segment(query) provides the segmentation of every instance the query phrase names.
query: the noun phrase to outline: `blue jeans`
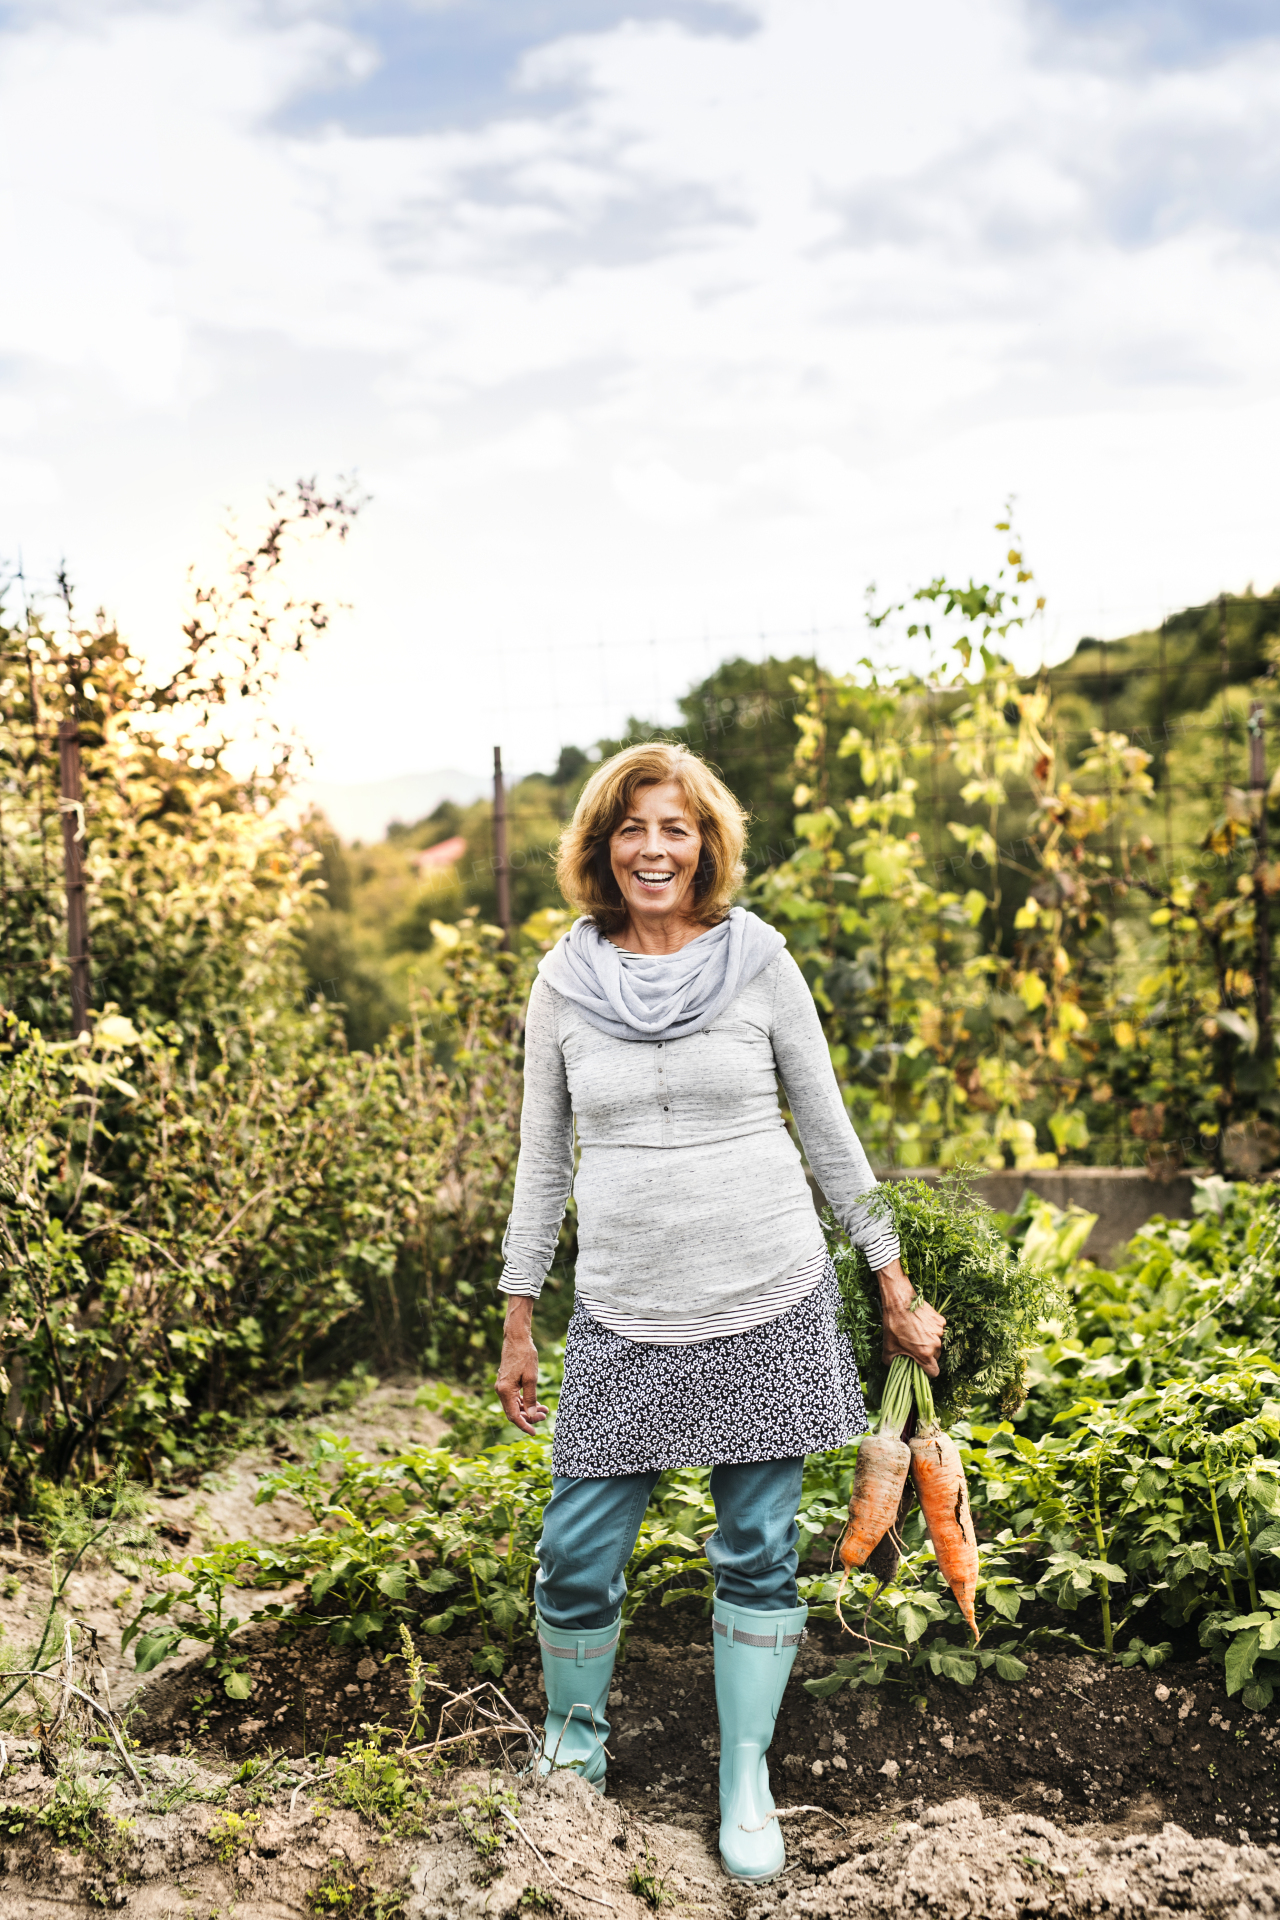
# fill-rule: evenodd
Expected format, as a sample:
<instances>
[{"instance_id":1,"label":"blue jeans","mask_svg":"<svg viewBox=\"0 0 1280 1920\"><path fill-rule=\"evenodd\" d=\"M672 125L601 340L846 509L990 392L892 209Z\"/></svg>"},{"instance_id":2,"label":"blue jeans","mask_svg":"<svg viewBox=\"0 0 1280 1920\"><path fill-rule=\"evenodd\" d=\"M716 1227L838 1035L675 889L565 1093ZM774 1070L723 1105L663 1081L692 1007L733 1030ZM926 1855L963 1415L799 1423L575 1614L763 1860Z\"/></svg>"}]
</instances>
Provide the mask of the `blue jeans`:
<instances>
[{"instance_id":1,"label":"blue jeans","mask_svg":"<svg viewBox=\"0 0 1280 1920\"><path fill-rule=\"evenodd\" d=\"M599 1479L553 1478L553 1494L544 1511L535 1590L537 1609L548 1626L564 1630L604 1628L617 1618L626 1589L624 1574L658 1475L658 1471ZM797 1606L797 1513L801 1492L803 1459L793 1458L740 1465L716 1465L710 1479L718 1526L704 1548L714 1572L718 1599L759 1613L784 1610Z\"/></svg>"}]
</instances>

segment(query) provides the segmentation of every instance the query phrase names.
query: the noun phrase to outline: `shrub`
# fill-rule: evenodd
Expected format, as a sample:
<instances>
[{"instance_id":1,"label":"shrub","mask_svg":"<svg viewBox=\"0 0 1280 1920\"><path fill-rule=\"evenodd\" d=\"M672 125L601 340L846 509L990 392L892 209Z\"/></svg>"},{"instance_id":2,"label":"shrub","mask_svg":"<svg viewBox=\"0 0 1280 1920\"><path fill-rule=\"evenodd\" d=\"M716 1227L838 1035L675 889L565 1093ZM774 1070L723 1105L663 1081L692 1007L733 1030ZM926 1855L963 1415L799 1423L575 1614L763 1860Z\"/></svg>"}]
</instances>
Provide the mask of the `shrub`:
<instances>
[{"instance_id":1,"label":"shrub","mask_svg":"<svg viewBox=\"0 0 1280 1920\"><path fill-rule=\"evenodd\" d=\"M10 1499L30 1500L36 1483L117 1459L145 1477L166 1473L191 1440L216 1445L256 1394L287 1386L308 1359L418 1364L466 1376L487 1365L501 1334L493 1286L515 1159L523 1007L539 942L523 938L519 955L498 951L496 932L467 922L444 931L433 979L411 1022L370 1054L349 1052L336 1014L305 996L299 943L319 886L315 847L281 816L293 773L291 745L266 729L263 703L284 657L326 621L319 603L288 597L281 567L295 535L348 527L353 502L306 485L273 499L266 529L232 551L227 585L196 589L180 667L164 682L149 677L110 623L78 624L69 596L57 619L0 620L0 751L10 778L0 836L0 974L9 984L0 1022L0 1446ZM60 720L75 718L81 730L93 1004L88 1033L69 1040L59 814L49 775L50 741ZM229 739L258 736L257 770L232 771Z\"/></svg>"}]
</instances>

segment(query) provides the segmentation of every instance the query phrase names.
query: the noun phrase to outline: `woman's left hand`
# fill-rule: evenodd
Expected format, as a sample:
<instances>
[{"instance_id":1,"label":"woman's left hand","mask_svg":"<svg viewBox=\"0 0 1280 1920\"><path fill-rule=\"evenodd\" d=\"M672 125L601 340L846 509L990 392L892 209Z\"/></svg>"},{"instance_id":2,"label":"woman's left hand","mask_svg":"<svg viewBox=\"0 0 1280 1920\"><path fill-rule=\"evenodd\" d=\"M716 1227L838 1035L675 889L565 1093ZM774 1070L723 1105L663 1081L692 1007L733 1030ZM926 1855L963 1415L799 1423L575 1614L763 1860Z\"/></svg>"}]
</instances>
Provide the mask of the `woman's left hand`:
<instances>
[{"instance_id":1,"label":"woman's left hand","mask_svg":"<svg viewBox=\"0 0 1280 1920\"><path fill-rule=\"evenodd\" d=\"M932 1379L938 1377L940 1356L946 1324L945 1318L917 1294L897 1260L877 1273L881 1297L883 1338L882 1356L886 1363L899 1356L915 1360Z\"/></svg>"},{"instance_id":2,"label":"woman's left hand","mask_svg":"<svg viewBox=\"0 0 1280 1920\"><path fill-rule=\"evenodd\" d=\"M525 1297L509 1297L504 1328L503 1350L495 1385L498 1396L508 1420L526 1435L534 1436L536 1424L547 1419L547 1409L538 1402L538 1353L532 1337L533 1300Z\"/></svg>"}]
</instances>

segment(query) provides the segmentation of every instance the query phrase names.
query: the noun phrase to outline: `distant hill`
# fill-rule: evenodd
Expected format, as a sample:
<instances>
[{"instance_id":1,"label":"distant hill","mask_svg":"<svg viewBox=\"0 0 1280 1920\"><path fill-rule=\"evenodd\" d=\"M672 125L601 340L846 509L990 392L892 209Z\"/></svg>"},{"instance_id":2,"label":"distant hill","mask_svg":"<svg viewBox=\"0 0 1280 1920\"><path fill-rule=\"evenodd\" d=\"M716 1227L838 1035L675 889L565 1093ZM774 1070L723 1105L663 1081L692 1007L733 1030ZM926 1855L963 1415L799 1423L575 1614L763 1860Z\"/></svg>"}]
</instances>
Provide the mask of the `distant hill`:
<instances>
[{"instance_id":1,"label":"distant hill","mask_svg":"<svg viewBox=\"0 0 1280 1920\"><path fill-rule=\"evenodd\" d=\"M1088 727L1100 725L1127 733L1162 754L1169 725L1184 715L1203 712L1227 685L1247 684L1266 674L1280 638L1280 592L1229 594L1170 616L1163 626L1107 642L1089 637L1080 639L1072 657L1048 671L1061 721L1076 724L1086 745Z\"/></svg>"},{"instance_id":2,"label":"distant hill","mask_svg":"<svg viewBox=\"0 0 1280 1920\"><path fill-rule=\"evenodd\" d=\"M490 792L490 777L451 769L405 775L381 781L358 783L306 782L301 798L320 809L343 842L369 844L382 840L392 822L411 824L426 818L445 800L464 808Z\"/></svg>"}]
</instances>

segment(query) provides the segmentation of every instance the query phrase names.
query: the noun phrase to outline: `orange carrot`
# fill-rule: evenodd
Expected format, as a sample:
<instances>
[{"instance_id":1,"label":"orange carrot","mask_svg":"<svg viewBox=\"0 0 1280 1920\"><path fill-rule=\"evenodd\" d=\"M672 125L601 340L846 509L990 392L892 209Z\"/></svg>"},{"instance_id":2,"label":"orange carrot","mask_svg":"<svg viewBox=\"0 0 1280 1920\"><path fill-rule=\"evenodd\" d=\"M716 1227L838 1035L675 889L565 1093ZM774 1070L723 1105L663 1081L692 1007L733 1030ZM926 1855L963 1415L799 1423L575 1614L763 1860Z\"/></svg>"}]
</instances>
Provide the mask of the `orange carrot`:
<instances>
[{"instance_id":1,"label":"orange carrot","mask_svg":"<svg viewBox=\"0 0 1280 1920\"><path fill-rule=\"evenodd\" d=\"M863 1571L873 1576L883 1587L892 1584L902 1559L902 1529L904 1522L916 1503L914 1486L908 1482L904 1487L896 1517L885 1535L863 1564Z\"/></svg>"},{"instance_id":2,"label":"orange carrot","mask_svg":"<svg viewBox=\"0 0 1280 1920\"><path fill-rule=\"evenodd\" d=\"M964 1473L956 1443L937 1426L931 1426L910 1441L911 1470L937 1560L976 1642L979 1637L974 1614L979 1559Z\"/></svg>"},{"instance_id":3,"label":"orange carrot","mask_svg":"<svg viewBox=\"0 0 1280 1920\"><path fill-rule=\"evenodd\" d=\"M882 1430L865 1436L859 1447L849 1508L850 1519L840 1546L840 1557L846 1569L860 1568L897 1519L899 1504L911 1461L911 1451L896 1433Z\"/></svg>"}]
</instances>

